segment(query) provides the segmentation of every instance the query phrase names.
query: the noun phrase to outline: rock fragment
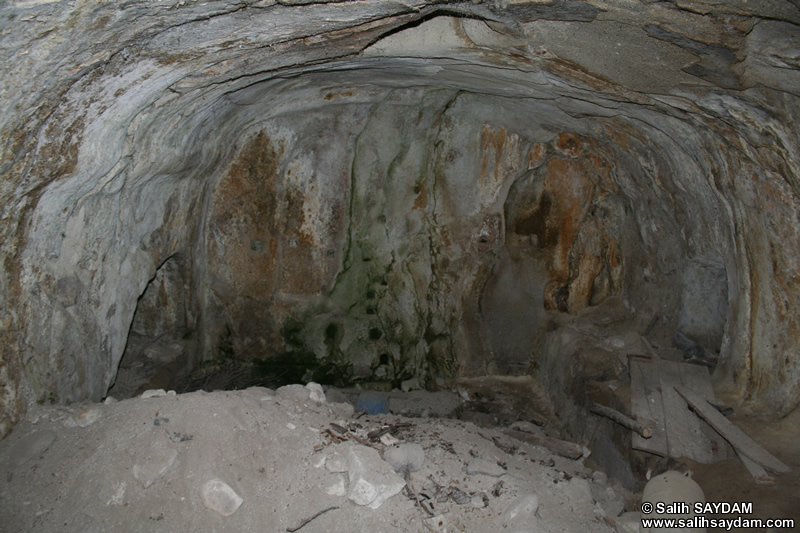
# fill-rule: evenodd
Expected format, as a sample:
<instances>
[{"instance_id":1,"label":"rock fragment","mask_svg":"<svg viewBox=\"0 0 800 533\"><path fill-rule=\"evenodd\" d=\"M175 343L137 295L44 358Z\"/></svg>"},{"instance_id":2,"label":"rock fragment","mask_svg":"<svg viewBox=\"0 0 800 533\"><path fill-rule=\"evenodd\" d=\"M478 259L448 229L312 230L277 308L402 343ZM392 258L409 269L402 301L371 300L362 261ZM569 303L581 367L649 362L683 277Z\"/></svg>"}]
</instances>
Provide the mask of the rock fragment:
<instances>
[{"instance_id":1,"label":"rock fragment","mask_svg":"<svg viewBox=\"0 0 800 533\"><path fill-rule=\"evenodd\" d=\"M150 390L147 390L142 393L140 397L144 399L159 397L163 397L167 395L166 391L163 389L154 389Z\"/></svg>"},{"instance_id":2,"label":"rock fragment","mask_svg":"<svg viewBox=\"0 0 800 533\"><path fill-rule=\"evenodd\" d=\"M352 446L348 453L348 472L350 489L347 497L358 505L368 506L372 509L377 509L387 500L402 490L406 483L402 478L395 473L389 464L382 460L377 451L365 446Z\"/></svg>"},{"instance_id":3,"label":"rock fragment","mask_svg":"<svg viewBox=\"0 0 800 533\"><path fill-rule=\"evenodd\" d=\"M406 443L387 448L384 452L383 459L392 466L395 472L403 474L418 471L424 463L425 457L424 450L419 444L413 443Z\"/></svg>"},{"instance_id":4,"label":"rock fragment","mask_svg":"<svg viewBox=\"0 0 800 533\"><path fill-rule=\"evenodd\" d=\"M326 403L326 397L321 385L317 383L311 382L306 385L306 388L309 392L309 398L313 401L319 403Z\"/></svg>"},{"instance_id":5,"label":"rock fragment","mask_svg":"<svg viewBox=\"0 0 800 533\"><path fill-rule=\"evenodd\" d=\"M531 530L532 526L536 521L536 514L539 504L538 498L535 494L529 493L520 496L511 502L502 515L502 521L504 528L516 531L518 530L525 531Z\"/></svg>"},{"instance_id":6,"label":"rock fragment","mask_svg":"<svg viewBox=\"0 0 800 533\"><path fill-rule=\"evenodd\" d=\"M216 478L209 481L203 486L202 493L204 504L207 508L211 509L224 516L229 516L236 512L243 502L243 500L232 488L220 479Z\"/></svg>"},{"instance_id":7,"label":"rock fragment","mask_svg":"<svg viewBox=\"0 0 800 533\"><path fill-rule=\"evenodd\" d=\"M475 458L467 465L466 470L467 474L472 475L477 475L479 474L494 477L499 477L505 474L506 472L502 467L495 463L479 458Z\"/></svg>"},{"instance_id":8,"label":"rock fragment","mask_svg":"<svg viewBox=\"0 0 800 533\"><path fill-rule=\"evenodd\" d=\"M310 395L310 391L305 386L297 384L293 384L280 387L275 392L279 400L303 402L308 402Z\"/></svg>"}]
</instances>

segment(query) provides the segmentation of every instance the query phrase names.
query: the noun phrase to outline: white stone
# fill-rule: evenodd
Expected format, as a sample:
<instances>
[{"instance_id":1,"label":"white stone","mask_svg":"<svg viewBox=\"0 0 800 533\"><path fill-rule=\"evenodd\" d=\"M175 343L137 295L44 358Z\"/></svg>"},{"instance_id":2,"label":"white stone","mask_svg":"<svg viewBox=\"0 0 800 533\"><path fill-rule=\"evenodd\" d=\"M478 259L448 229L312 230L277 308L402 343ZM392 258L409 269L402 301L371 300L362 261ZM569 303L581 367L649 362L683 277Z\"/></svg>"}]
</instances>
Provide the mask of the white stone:
<instances>
[{"instance_id":1,"label":"white stone","mask_svg":"<svg viewBox=\"0 0 800 533\"><path fill-rule=\"evenodd\" d=\"M380 437L380 441L383 445L388 446L393 446L399 443L399 440L390 434L388 433L386 434L385 434Z\"/></svg>"},{"instance_id":2,"label":"white stone","mask_svg":"<svg viewBox=\"0 0 800 533\"><path fill-rule=\"evenodd\" d=\"M309 392L309 398L313 401L319 403L326 403L326 397L321 385L317 383L311 382L305 385Z\"/></svg>"},{"instance_id":3,"label":"white stone","mask_svg":"<svg viewBox=\"0 0 800 533\"><path fill-rule=\"evenodd\" d=\"M384 452L383 459L392 466L395 472L402 473L407 472L416 472L421 468L425 460L425 454L423 448L419 444L413 443L406 443L387 448Z\"/></svg>"},{"instance_id":4,"label":"white stone","mask_svg":"<svg viewBox=\"0 0 800 533\"><path fill-rule=\"evenodd\" d=\"M377 509L387 500L402 490L406 483L402 478L398 476L386 462L382 460L376 450L363 446L354 446L349 449L348 456L348 473L350 489L347 497L358 505L368 506L372 509Z\"/></svg>"},{"instance_id":5,"label":"white stone","mask_svg":"<svg viewBox=\"0 0 800 533\"><path fill-rule=\"evenodd\" d=\"M104 399L103 404L107 406L109 405L112 405L119 402L112 396L108 396Z\"/></svg>"},{"instance_id":6,"label":"white stone","mask_svg":"<svg viewBox=\"0 0 800 533\"><path fill-rule=\"evenodd\" d=\"M504 527L510 528L515 526L522 525L533 519L538 509L539 504L538 495L532 494L523 494L512 501L503 513L502 520Z\"/></svg>"},{"instance_id":7,"label":"white stone","mask_svg":"<svg viewBox=\"0 0 800 533\"><path fill-rule=\"evenodd\" d=\"M401 390L404 392L408 392L412 390L416 390L421 388L420 385L419 380L416 376L408 380L401 382Z\"/></svg>"},{"instance_id":8,"label":"white stone","mask_svg":"<svg viewBox=\"0 0 800 533\"><path fill-rule=\"evenodd\" d=\"M276 390L276 395L279 400L303 402L308 402L310 395L310 391L305 386L297 384L282 386Z\"/></svg>"},{"instance_id":9,"label":"white stone","mask_svg":"<svg viewBox=\"0 0 800 533\"><path fill-rule=\"evenodd\" d=\"M243 502L243 499L229 486L224 482L217 478L208 481L203 487L202 493L204 504L207 508L211 509L224 516L229 516L236 512Z\"/></svg>"},{"instance_id":10,"label":"white stone","mask_svg":"<svg viewBox=\"0 0 800 533\"><path fill-rule=\"evenodd\" d=\"M155 389L153 390L149 390L145 391L141 394L141 398L144 399L159 397L163 397L167 395L166 391L163 389Z\"/></svg>"}]
</instances>

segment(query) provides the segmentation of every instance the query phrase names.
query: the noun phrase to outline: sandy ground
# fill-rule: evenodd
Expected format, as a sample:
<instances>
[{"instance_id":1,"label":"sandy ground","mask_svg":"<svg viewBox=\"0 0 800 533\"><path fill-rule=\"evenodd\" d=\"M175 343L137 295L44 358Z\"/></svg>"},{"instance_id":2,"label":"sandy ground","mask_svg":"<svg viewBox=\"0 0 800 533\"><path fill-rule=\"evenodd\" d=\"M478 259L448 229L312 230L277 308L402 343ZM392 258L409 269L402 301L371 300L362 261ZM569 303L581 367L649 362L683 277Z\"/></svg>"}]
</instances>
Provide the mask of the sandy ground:
<instances>
[{"instance_id":1,"label":"sandy ground","mask_svg":"<svg viewBox=\"0 0 800 533\"><path fill-rule=\"evenodd\" d=\"M182 531L238 531L367 532L614 531L606 517L616 517L631 500L631 495L579 461L553 455L543 448L508 439L497 429L480 428L469 422L451 419L354 414L350 404L311 400L307 389L298 385L274 390L264 388L135 398L104 404L35 407L10 436L0 442L0 530L9 532ZM371 458L367 468L386 478L387 463L380 458L391 438L398 443L417 443L424 449L424 465L409 476L407 485L376 508L354 503L351 448ZM227 500L210 489L222 486L216 479L236 493ZM389 428L382 440L370 440L369 433ZM441 398L430 396L431 408L442 404ZM388 467L393 480L407 481ZM497 447L493 437L513 449ZM302 525L322 510L328 511Z\"/></svg>"}]
</instances>

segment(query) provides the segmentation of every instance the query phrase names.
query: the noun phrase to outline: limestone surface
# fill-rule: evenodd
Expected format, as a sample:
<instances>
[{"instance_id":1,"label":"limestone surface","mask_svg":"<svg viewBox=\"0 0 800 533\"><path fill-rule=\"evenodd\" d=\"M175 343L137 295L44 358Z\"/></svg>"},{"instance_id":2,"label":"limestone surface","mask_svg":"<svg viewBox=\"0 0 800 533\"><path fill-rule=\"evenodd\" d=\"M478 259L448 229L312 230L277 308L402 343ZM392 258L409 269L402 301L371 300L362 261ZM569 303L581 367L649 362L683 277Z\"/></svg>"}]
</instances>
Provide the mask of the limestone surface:
<instances>
[{"instance_id":1,"label":"limestone surface","mask_svg":"<svg viewBox=\"0 0 800 533\"><path fill-rule=\"evenodd\" d=\"M433 0L343 2L267 1L63 2L12 0L0 5L0 265L0 435L6 435L31 405L102 400L116 380L132 337L181 345L152 356L154 389L166 389L181 374L217 364L219 383L207 381L208 388L245 388L247 379L336 383L366 382L375 388L433 388L452 376L524 375L548 366L563 321L607 304L630 330L666 347L678 332L717 356L714 381L746 410L781 418L800 404L800 184L800 67L798 63L800 9L796 2L675 0L659 2L562 1L456 2ZM235 373L229 368L245 362L261 372Z\"/></svg>"}]
</instances>

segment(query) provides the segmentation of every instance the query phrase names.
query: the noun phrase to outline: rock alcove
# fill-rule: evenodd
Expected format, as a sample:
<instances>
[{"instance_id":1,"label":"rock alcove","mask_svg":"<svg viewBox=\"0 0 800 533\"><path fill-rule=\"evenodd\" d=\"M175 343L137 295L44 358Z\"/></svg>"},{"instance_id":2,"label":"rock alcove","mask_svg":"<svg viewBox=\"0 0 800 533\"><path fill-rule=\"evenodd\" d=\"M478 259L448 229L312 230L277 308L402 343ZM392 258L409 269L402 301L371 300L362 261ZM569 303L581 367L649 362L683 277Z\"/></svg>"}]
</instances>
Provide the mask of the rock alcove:
<instances>
[{"instance_id":1,"label":"rock alcove","mask_svg":"<svg viewBox=\"0 0 800 533\"><path fill-rule=\"evenodd\" d=\"M15 1L1 7L4 114L0 117L2 200L2 434L9 432L31 404L99 401L109 393L133 394L139 384L122 380L122 372L145 368L152 386L241 384L237 379L301 380L376 388L441 388L454 378L489 375L534 375L567 410L582 380L614 380L622 370L625 353L642 351L641 338L712 366L715 384L748 411L782 418L800 402L798 305L800 301L800 156L798 150L800 11L793 2L613 2L576 0L552 2L162 2L111 4Z\"/></svg>"}]
</instances>

